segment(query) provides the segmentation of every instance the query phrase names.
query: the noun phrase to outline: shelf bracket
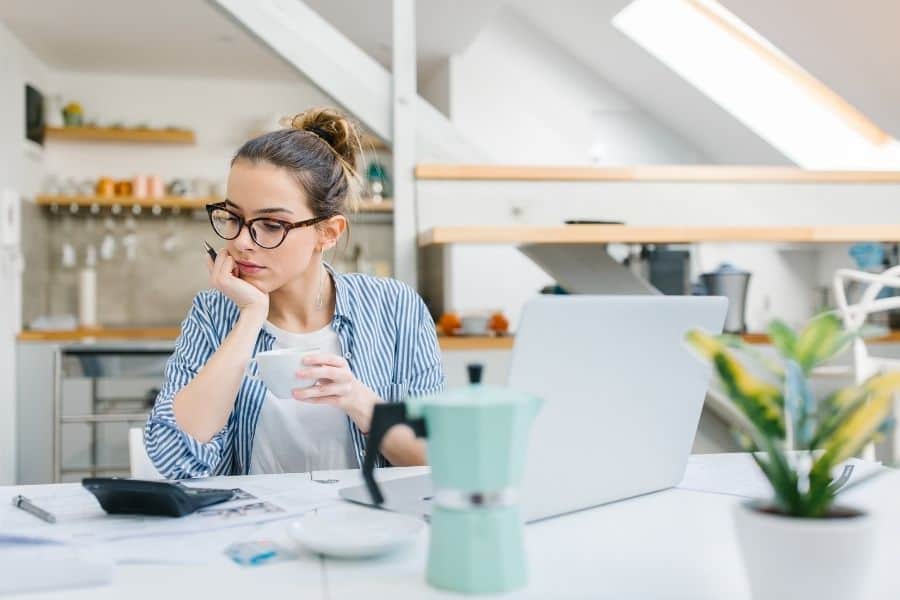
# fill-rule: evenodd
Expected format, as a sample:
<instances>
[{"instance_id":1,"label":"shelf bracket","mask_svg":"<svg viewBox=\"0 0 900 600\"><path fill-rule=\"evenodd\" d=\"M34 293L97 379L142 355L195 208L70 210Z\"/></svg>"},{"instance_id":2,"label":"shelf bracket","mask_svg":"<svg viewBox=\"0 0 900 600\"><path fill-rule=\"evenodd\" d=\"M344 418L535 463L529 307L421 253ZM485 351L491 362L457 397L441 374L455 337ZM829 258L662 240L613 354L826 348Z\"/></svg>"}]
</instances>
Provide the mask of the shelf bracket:
<instances>
[{"instance_id":1,"label":"shelf bracket","mask_svg":"<svg viewBox=\"0 0 900 600\"><path fill-rule=\"evenodd\" d=\"M557 282L563 288L570 293L577 294L629 295L661 294L658 290L644 279L613 259L608 253L605 244L541 244L521 244L518 249Z\"/></svg>"}]
</instances>

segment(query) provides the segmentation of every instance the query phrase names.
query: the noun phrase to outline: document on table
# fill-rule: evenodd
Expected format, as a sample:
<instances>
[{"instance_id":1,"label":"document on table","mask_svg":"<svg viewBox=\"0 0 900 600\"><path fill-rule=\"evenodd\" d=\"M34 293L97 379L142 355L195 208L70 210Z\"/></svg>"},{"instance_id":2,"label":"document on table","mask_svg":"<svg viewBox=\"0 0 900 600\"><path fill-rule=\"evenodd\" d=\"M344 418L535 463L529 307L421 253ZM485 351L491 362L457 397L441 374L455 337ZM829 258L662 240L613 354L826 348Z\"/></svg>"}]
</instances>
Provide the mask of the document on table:
<instances>
[{"instance_id":1,"label":"document on table","mask_svg":"<svg viewBox=\"0 0 900 600\"><path fill-rule=\"evenodd\" d=\"M14 573L16 577L0 577L0 594L15 593L103 584L109 582L112 576L113 562L107 555L76 545L72 545L47 539L0 534L0 557L3 572Z\"/></svg>"},{"instance_id":2,"label":"document on table","mask_svg":"<svg viewBox=\"0 0 900 600\"><path fill-rule=\"evenodd\" d=\"M176 535L242 526L293 517L336 501L336 494L330 487L310 481L291 480L280 485L274 478L257 482L241 481L240 493L235 500L201 509L190 515L179 518L133 515L110 515L104 512L93 495L80 486L56 486L52 491L32 493L27 496L33 503L57 516L57 523L51 524L39 520L30 514L11 506L8 499L0 498L0 531L28 536L46 537L58 540L81 542L104 541L146 536ZM200 487L229 487L200 481L185 484Z\"/></svg>"},{"instance_id":3,"label":"document on table","mask_svg":"<svg viewBox=\"0 0 900 600\"><path fill-rule=\"evenodd\" d=\"M752 499L771 498L773 494L771 486L749 454L737 454L696 455L691 456L683 479L677 488L681 489L738 496ZM886 470L881 464L853 458L837 466L832 474L836 483L842 487L852 484L875 473Z\"/></svg>"}]
</instances>

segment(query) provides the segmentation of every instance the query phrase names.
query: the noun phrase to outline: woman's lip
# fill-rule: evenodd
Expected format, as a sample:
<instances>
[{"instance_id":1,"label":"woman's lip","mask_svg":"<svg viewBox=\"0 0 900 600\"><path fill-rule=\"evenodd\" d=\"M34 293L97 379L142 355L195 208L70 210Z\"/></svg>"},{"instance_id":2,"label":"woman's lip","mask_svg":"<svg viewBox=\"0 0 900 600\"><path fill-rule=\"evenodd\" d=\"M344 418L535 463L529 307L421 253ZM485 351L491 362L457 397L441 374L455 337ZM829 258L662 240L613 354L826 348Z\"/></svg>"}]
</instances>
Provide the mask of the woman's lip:
<instances>
[{"instance_id":1,"label":"woman's lip","mask_svg":"<svg viewBox=\"0 0 900 600\"><path fill-rule=\"evenodd\" d=\"M265 267L264 266L253 263L240 261L236 260L235 263L240 267L250 269L261 269Z\"/></svg>"}]
</instances>

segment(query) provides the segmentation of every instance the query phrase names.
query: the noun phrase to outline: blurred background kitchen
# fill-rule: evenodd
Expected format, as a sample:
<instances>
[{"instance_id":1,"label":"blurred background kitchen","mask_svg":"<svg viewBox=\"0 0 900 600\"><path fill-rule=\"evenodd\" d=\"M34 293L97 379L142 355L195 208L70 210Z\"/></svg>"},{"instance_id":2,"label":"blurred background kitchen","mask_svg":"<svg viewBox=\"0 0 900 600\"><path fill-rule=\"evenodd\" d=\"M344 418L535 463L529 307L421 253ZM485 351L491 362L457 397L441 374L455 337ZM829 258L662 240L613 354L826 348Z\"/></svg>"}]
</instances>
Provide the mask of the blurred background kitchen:
<instances>
[{"instance_id":1,"label":"blurred background kitchen","mask_svg":"<svg viewBox=\"0 0 900 600\"><path fill-rule=\"evenodd\" d=\"M203 206L224 197L229 160L242 141L278 126L278 119L315 105L338 104L359 120L364 130L363 199L352 217L351 237L330 260L340 270L398 277L418 287L435 315L451 386L465 383L469 363L483 364L485 381L504 382L520 307L533 293L610 293L725 294L733 301L727 328L766 350L765 326L776 315L795 325L834 305L832 276L840 266L879 272L898 263L900 208L900 91L895 74L900 48L889 26L900 18L900 4L868 0L848 5L807 0L561 0L421 0L405 30L393 21L390 0L316 0L250 3L233 0L82 0L5 0L0 12L0 483L75 480L90 474L128 474L129 432L140 426L160 384L163 366L193 295L207 285L202 240L215 243ZM727 410L710 398L695 445L697 452L733 451ZM872 320L886 330L876 344L884 355L900 355L897 314L880 314ZM591 227L598 223L621 224L613 230Z\"/></svg>"}]
</instances>

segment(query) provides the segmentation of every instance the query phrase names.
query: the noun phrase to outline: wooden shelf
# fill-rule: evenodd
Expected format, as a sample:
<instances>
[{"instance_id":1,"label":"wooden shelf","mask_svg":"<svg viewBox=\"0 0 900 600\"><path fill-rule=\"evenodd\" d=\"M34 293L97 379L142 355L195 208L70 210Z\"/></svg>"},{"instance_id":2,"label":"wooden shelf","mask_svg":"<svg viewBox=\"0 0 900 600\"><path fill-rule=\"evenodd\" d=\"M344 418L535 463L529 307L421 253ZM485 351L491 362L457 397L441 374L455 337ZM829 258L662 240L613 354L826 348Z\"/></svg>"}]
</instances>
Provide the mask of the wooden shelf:
<instances>
[{"instance_id":1,"label":"wooden shelf","mask_svg":"<svg viewBox=\"0 0 900 600\"><path fill-rule=\"evenodd\" d=\"M900 225L879 225L814 226L806 227L689 227L653 226L591 225L474 227L466 226L433 228L419 234L419 246L427 246L457 243L514 244L539 243L583 244L612 243L653 243L664 244L706 242L735 242L766 243L770 242L809 243L879 241L900 241Z\"/></svg>"},{"instance_id":2,"label":"wooden shelf","mask_svg":"<svg viewBox=\"0 0 900 600\"><path fill-rule=\"evenodd\" d=\"M511 335L499 336L447 336L439 335L438 337L440 348L446 351L475 350L512 350L514 339Z\"/></svg>"},{"instance_id":3,"label":"wooden shelf","mask_svg":"<svg viewBox=\"0 0 900 600\"><path fill-rule=\"evenodd\" d=\"M192 130L175 129L150 129L83 127L67 127L59 128L47 127L45 131L46 138L58 140L107 142L142 143L183 145L190 145L196 142L195 135Z\"/></svg>"},{"instance_id":4,"label":"wooden shelf","mask_svg":"<svg viewBox=\"0 0 900 600\"><path fill-rule=\"evenodd\" d=\"M20 341L77 341L90 338L108 340L175 340L181 331L178 327L114 328L97 327L99 328L80 328L72 330L32 331L21 331L16 338ZM490 336L439 336L439 343L442 350L510 350L513 345L513 336L494 337Z\"/></svg>"},{"instance_id":5,"label":"wooden shelf","mask_svg":"<svg viewBox=\"0 0 900 600\"><path fill-rule=\"evenodd\" d=\"M20 341L79 341L85 339L122 340L173 340L177 338L181 328L174 327L110 328L99 327L95 328L78 328L73 330L21 331L16 338Z\"/></svg>"},{"instance_id":6,"label":"wooden shelf","mask_svg":"<svg viewBox=\"0 0 900 600\"><path fill-rule=\"evenodd\" d=\"M166 208L203 209L206 204L220 201L220 198L200 198L173 196L167 196L159 198L124 196L103 197L95 196L56 196L42 195L35 198L37 204L47 206L51 205L68 206L74 204L81 207L89 207L96 204L102 207L109 207L114 205L127 206L139 205L147 207L158 206ZM381 202L364 201L360 202L358 209L360 213L393 213L393 202L387 199Z\"/></svg>"},{"instance_id":7,"label":"wooden shelf","mask_svg":"<svg viewBox=\"0 0 900 600\"><path fill-rule=\"evenodd\" d=\"M394 209L393 201L389 199L385 199L380 202L374 202L370 200L364 200L359 203L358 211L362 213L392 213Z\"/></svg>"},{"instance_id":8,"label":"wooden shelf","mask_svg":"<svg viewBox=\"0 0 900 600\"><path fill-rule=\"evenodd\" d=\"M461 336L438 336L439 343L442 350L458 351L473 350L512 350L514 343L514 335L508 335L500 337L481 336L477 337ZM749 344L760 345L770 344L770 337L764 333L747 333L742 335L743 339ZM893 330L884 336L868 339L867 343L900 343L900 330Z\"/></svg>"},{"instance_id":9,"label":"wooden shelf","mask_svg":"<svg viewBox=\"0 0 900 600\"><path fill-rule=\"evenodd\" d=\"M866 343L896 343L900 342L900 330L892 330L885 335L879 337L867 338ZM753 344L770 344L770 339L768 335L764 333L747 333L742 335L743 339L748 343Z\"/></svg>"},{"instance_id":10,"label":"wooden shelf","mask_svg":"<svg viewBox=\"0 0 900 600\"><path fill-rule=\"evenodd\" d=\"M102 207L109 207L114 205L125 206L139 205L143 207L159 206L165 208L202 209L206 204L219 201L219 198L201 198L174 196L166 196L161 198L124 196L101 197L97 196L49 196L43 195L36 197L36 204L41 205L50 205L69 206L73 204L82 207L89 207L96 204Z\"/></svg>"},{"instance_id":11,"label":"wooden shelf","mask_svg":"<svg viewBox=\"0 0 900 600\"><path fill-rule=\"evenodd\" d=\"M416 179L425 180L586 181L699 182L733 182L784 183L865 183L900 184L900 171L814 171L788 167L757 166L684 165L662 166L605 167L522 166L502 165L464 165L420 164L415 169Z\"/></svg>"}]
</instances>

